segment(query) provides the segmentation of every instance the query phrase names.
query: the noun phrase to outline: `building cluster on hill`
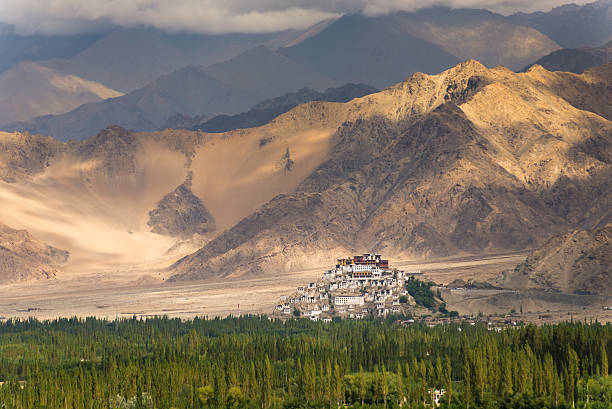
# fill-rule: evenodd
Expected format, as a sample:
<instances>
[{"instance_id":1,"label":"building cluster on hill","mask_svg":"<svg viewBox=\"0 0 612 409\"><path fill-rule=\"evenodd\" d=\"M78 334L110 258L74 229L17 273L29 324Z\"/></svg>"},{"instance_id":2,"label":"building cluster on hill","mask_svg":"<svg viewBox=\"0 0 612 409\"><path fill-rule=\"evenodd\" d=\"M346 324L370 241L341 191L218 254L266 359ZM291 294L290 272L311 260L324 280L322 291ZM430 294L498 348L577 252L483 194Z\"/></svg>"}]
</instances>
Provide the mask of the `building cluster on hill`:
<instances>
[{"instance_id":1,"label":"building cluster on hill","mask_svg":"<svg viewBox=\"0 0 612 409\"><path fill-rule=\"evenodd\" d=\"M297 288L295 293L289 296L280 296L280 303L276 306L275 315L307 317L314 321L322 320L327 322L334 316L346 318L363 318L368 315L381 316L404 313L411 306L415 305L415 301L408 293L405 287L405 281L411 276L421 275L421 271L401 271L397 269L390 269L388 260L384 260L380 254L366 254L339 259L334 268L324 272L319 280Z\"/></svg>"}]
</instances>

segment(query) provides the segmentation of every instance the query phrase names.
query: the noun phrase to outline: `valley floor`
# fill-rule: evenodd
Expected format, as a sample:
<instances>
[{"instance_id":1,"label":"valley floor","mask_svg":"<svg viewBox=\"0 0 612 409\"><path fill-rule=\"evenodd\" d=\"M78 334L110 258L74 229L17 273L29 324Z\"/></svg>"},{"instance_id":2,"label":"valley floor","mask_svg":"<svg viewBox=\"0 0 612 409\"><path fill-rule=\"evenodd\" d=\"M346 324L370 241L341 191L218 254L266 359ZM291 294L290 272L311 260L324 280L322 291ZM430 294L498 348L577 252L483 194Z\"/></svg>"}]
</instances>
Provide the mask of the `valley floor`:
<instances>
[{"instance_id":1,"label":"valley floor","mask_svg":"<svg viewBox=\"0 0 612 409\"><path fill-rule=\"evenodd\" d=\"M125 270L79 276L73 275L60 279L23 283L0 287L0 319L34 317L41 319L76 316L82 317L93 316L104 318L164 315L171 317L191 318L197 316L206 316L210 317L242 314L271 313L280 296L293 291L297 287L319 278L322 271L328 267L322 265L320 269L282 274L276 277L225 278L202 282L164 283L162 273L143 274L143 270L136 268L131 273ZM447 301L449 310L456 310L463 314L504 314L514 309L518 312L522 306L525 313L519 315L518 319L531 322L543 322L562 321L570 319L595 319L606 322L612 320L612 310L604 310L602 306L612 306L612 297L604 297L569 295L531 291L522 293L504 290L454 290L442 289L443 298ZM525 253L513 253L474 257L450 258L416 262L408 261L394 261L392 265L405 270L421 270L425 277L437 283L446 284L458 278L466 280L472 278L482 281L493 278L503 270L512 268L525 258Z\"/></svg>"}]
</instances>

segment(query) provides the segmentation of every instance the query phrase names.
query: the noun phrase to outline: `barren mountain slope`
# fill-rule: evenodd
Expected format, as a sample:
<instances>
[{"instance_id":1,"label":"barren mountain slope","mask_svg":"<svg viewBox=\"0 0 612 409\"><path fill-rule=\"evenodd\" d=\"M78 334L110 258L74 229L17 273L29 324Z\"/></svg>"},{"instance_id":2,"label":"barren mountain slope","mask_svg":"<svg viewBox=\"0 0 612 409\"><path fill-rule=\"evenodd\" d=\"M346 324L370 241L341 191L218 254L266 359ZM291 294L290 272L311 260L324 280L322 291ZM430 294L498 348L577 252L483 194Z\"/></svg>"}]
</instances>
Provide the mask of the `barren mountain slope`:
<instances>
[{"instance_id":1,"label":"barren mountain slope","mask_svg":"<svg viewBox=\"0 0 612 409\"><path fill-rule=\"evenodd\" d=\"M525 261L517 266L514 271L505 272L500 278L500 283L506 287L523 289L528 288L540 288L565 292L586 293L608 295L612 292L612 223L601 228L590 230L578 230L554 237L549 240L541 247L529 254Z\"/></svg>"},{"instance_id":2,"label":"barren mountain slope","mask_svg":"<svg viewBox=\"0 0 612 409\"><path fill-rule=\"evenodd\" d=\"M69 253L65 251L50 246L38 240L25 230L15 230L0 222L0 283L5 284L3 283L43 278L50 279L54 278L59 271L69 258Z\"/></svg>"},{"instance_id":3,"label":"barren mountain slope","mask_svg":"<svg viewBox=\"0 0 612 409\"><path fill-rule=\"evenodd\" d=\"M291 126L287 123L218 135L209 135L199 132L167 130L163 132L134 134L117 127L108 128L86 141L63 143L48 137L20 133L0 134L0 195L2 220L16 227L27 229L47 242L70 251L72 258L65 271L77 273L117 268L122 265L155 260L176 243L194 233L210 235L227 228L279 194L289 193L326 158L329 138L336 126L318 122L318 111L314 108L312 118L304 115ZM191 171L193 182L187 183Z\"/></svg>"},{"instance_id":4,"label":"barren mountain slope","mask_svg":"<svg viewBox=\"0 0 612 409\"><path fill-rule=\"evenodd\" d=\"M542 73L536 69L524 74L515 74L503 68L490 69L470 60L437 76L418 74L405 82L378 93L345 103L340 111L348 121L336 133L326 161L301 183L295 194L279 196L192 255L175 263L176 280L204 278L216 274L266 273L316 265L341 251L381 250L396 257L529 248L539 244L552 233L564 231L598 217L609 217L606 204L611 200L612 123L596 114L578 109L552 91L551 85L541 81ZM305 104L278 118L273 123L289 120L311 104ZM597 96L601 90L584 86L583 99L589 100L589 90ZM571 81L590 82L591 76L571 77ZM555 79L555 87L568 80L560 74Z\"/></svg>"}]
</instances>

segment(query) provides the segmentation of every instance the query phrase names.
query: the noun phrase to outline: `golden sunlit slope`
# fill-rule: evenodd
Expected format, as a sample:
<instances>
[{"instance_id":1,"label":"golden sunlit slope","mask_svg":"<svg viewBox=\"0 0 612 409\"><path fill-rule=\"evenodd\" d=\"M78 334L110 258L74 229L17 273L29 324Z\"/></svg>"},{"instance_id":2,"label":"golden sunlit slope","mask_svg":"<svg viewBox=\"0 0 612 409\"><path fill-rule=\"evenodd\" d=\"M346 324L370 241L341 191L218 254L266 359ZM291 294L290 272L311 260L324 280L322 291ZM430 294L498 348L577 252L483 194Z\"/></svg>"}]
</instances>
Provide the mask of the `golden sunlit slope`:
<instances>
[{"instance_id":1,"label":"golden sunlit slope","mask_svg":"<svg viewBox=\"0 0 612 409\"><path fill-rule=\"evenodd\" d=\"M607 218L610 175L612 128L605 99L612 79L608 68L578 76L534 70L518 75L504 68L489 69L472 60L437 75L416 74L403 82L376 93L344 103L314 102L300 105L262 127L217 134L169 130L151 133L132 133L112 126L86 141L62 143L51 138L18 133L0 135L0 220L14 227L26 229L39 239L70 252L69 272L94 271L125 265L183 256L192 247L180 243L201 243L202 249L178 261L170 271L178 279L199 279L222 274L272 273L326 264L340 253L367 250L384 250L390 257L456 254L532 247L554 233Z\"/></svg>"}]
</instances>

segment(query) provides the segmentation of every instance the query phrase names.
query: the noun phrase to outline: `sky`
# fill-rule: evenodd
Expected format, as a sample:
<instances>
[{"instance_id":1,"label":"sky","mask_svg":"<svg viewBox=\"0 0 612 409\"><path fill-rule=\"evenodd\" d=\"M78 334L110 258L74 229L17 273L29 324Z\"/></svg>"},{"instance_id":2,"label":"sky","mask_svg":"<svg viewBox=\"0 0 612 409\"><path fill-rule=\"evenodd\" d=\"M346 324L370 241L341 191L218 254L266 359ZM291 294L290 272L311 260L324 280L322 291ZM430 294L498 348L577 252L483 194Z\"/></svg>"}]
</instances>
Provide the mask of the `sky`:
<instances>
[{"instance_id":1,"label":"sky","mask_svg":"<svg viewBox=\"0 0 612 409\"><path fill-rule=\"evenodd\" d=\"M403 10L408 11L437 5L458 8L482 8L505 14L510 14L517 11L530 12L539 10L548 11L552 8L570 2L570 0L0 0L0 21L13 26L19 34L68 34L93 32L117 25L126 27L149 25L171 32L217 33L240 32L249 33L278 31L288 29L303 29L324 19L336 17L346 13L362 13L370 16ZM584 4L593 0L573 0L577 4Z\"/></svg>"}]
</instances>

